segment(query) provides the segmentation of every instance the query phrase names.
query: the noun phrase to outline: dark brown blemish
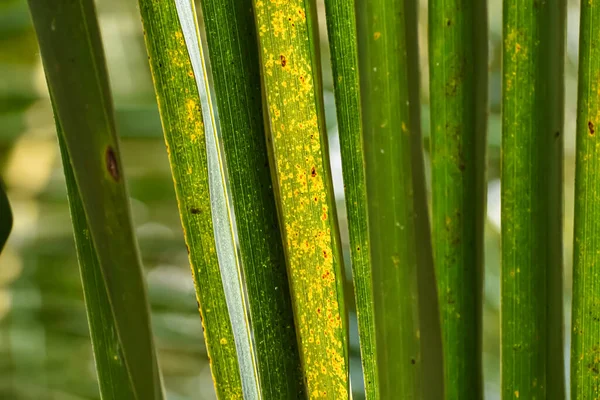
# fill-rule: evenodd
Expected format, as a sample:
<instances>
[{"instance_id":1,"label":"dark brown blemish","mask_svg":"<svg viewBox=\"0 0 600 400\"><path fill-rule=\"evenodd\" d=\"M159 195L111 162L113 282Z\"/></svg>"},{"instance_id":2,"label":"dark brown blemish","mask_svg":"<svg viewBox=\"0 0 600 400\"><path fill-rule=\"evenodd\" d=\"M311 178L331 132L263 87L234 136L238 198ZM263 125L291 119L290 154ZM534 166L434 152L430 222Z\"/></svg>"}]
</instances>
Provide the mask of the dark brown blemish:
<instances>
[{"instance_id":1,"label":"dark brown blemish","mask_svg":"<svg viewBox=\"0 0 600 400\"><path fill-rule=\"evenodd\" d=\"M284 55L280 55L281 66L284 67L287 65L287 61L285 56Z\"/></svg>"},{"instance_id":2,"label":"dark brown blemish","mask_svg":"<svg viewBox=\"0 0 600 400\"><path fill-rule=\"evenodd\" d=\"M452 22L449 18L447 21L447 26L451 26L452 24Z\"/></svg>"},{"instance_id":3,"label":"dark brown blemish","mask_svg":"<svg viewBox=\"0 0 600 400\"><path fill-rule=\"evenodd\" d=\"M459 167L458 165L460 171L464 171L466 167L465 166L464 162L459 163Z\"/></svg>"},{"instance_id":4,"label":"dark brown blemish","mask_svg":"<svg viewBox=\"0 0 600 400\"><path fill-rule=\"evenodd\" d=\"M555 133L555 139L558 139L560 137L560 133L561 132L557 131Z\"/></svg>"},{"instance_id":5,"label":"dark brown blemish","mask_svg":"<svg viewBox=\"0 0 600 400\"><path fill-rule=\"evenodd\" d=\"M316 174L316 170L314 166L311 169L311 175L313 178L316 177L317 173Z\"/></svg>"},{"instance_id":6,"label":"dark brown blemish","mask_svg":"<svg viewBox=\"0 0 600 400\"><path fill-rule=\"evenodd\" d=\"M593 136L595 132L594 128L594 124L590 121L588 121L588 125L589 133L592 137Z\"/></svg>"},{"instance_id":7,"label":"dark brown blemish","mask_svg":"<svg viewBox=\"0 0 600 400\"><path fill-rule=\"evenodd\" d=\"M197 208L191 208L190 211L193 214L200 214L201 211Z\"/></svg>"},{"instance_id":8,"label":"dark brown blemish","mask_svg":"<svg viewBox=\"0 0 600 400\"><path fill-rule=\"evenodd\" d=\"M413 358L411 358L411 364L414 365L416 364L416 360Z\"/></svg>"},{"instance_id":9,"label":"dark brown blemish","mask_svg":"<svg viewBox=\"0 0 600 400\"><path fill-rule=\"evenodd\" d=\"M106 152L106 166L108 171L111 176L115 181L119 181L120 177L119 169L115 153L111 146L108 146Z\"/></svg>"},{"instance_id":10,"label":"dark brown blemish","mask_svg":"<svg viewBox=\"0 0 600 400\"><path fill-rule=\"evenodd\" d=\"M190 254L190 250L188 245L186 243L186 248L188 256Z\"/></svg>"}]
</instances>

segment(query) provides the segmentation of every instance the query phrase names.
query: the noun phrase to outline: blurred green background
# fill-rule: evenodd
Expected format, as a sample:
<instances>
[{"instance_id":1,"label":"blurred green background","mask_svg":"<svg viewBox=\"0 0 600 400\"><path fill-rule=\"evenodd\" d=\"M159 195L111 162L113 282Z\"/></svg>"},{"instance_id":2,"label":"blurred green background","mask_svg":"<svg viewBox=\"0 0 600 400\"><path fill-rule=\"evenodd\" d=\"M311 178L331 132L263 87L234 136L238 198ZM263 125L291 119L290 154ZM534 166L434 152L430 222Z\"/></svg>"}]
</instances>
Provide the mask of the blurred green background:
<instances>
[{"instance_id":1,"label":"blurred green background","mask_svg":"<svg viewBox=\"0 0 600 400\"><path fill-rule=\"evenodd\" d=\"M71 227L64 182L49 100L26 0L0 0L0 173L7 187L16 225L0 260L0 399L71 400L99 398ZM96 0L110 75L123 154L124 168L130 192L136 230L145 267L153 315L152 319L168 400L213 399L214 393L179 218L144 46L136 0ZM501 67L501 0L490 0L489 72L490 104L488 140L488 208L487 212L484 323L484 359L486 400L499 399L499 337L500 187L499 183ZM568 24L566 61L565 154L565 352L569 344L573 206L574 143L579 4L570 0L568 7ZM327 123L331 145L333 173L346 257L348 285L351 289L341 171L333 95L322 6L319 1ZM420 14L423 127L426 146L428 130L427 13L426 0L422 0ZM355 315L351 314L352 385L356 399L363 399Z\"/></svg>"}]
</instances>

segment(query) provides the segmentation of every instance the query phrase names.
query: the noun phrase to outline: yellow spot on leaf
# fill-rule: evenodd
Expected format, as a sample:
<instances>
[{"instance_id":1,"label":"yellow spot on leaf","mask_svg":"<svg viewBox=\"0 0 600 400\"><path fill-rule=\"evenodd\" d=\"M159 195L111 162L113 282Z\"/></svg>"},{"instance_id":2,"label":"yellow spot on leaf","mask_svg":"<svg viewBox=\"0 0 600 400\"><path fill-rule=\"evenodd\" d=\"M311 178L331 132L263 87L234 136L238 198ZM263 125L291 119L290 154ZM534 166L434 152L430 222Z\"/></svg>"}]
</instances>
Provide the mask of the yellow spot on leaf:
<instances>
[{"instance_id":1,"label":"yellow spot on leaf","mask_svg":"<svg viewBox=\"0 0 600 400\"><path fill-rule=\"evenodd\" d=\"M401 128L404 133L408 133L408 129L404 121L403 121L401 125Z\"/></svg>"}]
</instances>

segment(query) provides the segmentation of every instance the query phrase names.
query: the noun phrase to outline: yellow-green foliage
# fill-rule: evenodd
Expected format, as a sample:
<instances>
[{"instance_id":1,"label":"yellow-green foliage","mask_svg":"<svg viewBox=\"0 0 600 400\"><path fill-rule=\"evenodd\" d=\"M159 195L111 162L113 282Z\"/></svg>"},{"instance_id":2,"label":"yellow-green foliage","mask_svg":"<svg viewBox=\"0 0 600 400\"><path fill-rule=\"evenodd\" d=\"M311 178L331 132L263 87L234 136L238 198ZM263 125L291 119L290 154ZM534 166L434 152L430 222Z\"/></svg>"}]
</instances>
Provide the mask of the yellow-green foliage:
<instances>
[{"instance_id":1,"label":"yellow-green foliage","mask_svg":"<svg viewBox=\"0 0 600 400\"><path fill-rule=\"evenodd\" d=\"M254 2L259 40L259 48L270 134L274 182L279 200L279 210L282 226L302 361L307 383L307 392L311 398L324 397L346 398L348 394L348 371L346 325L343 294L341 284L343 280L340 245L327 151L327 139L324 125L317 51L313 46L317 40L313 30L314 3L300 1L270 1L258 0Z\"/></svg>"}]
</instances>

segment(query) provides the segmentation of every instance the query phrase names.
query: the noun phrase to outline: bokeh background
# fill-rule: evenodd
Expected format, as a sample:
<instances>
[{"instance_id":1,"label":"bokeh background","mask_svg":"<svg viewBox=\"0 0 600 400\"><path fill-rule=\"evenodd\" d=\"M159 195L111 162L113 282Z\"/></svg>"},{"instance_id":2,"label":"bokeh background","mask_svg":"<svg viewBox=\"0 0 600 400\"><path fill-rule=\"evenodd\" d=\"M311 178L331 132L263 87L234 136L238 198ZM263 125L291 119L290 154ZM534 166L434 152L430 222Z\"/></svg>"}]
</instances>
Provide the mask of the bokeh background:
<instances>
[{"instance_id":1,"label":"bokeh background","mask_svg":"<svg viewBox=\"0 0 600 400\"><path fill-rule=\"evenodd\" d=\"M25 0L0 0L0 173L7 187L15 221L13 233L0 259L0 400L78 400L99 398L63 177L51 109L33 29ZM136 0L96 0L113 92L119 132L121 136L125 176L129 186L136 230L146 271L153 323L168 400L214 399L214 393L174 193L145 51ZM502 9L500 0L489 0L489 63L488 196L486 240L484 327L484 370L486 400L499 399L499 361L500 171L501 23ZM568 356L570 318L576 90L579 3L571 0L568 5L568 26L565 68L566 99L565 110L565 219L564 228L565 266L565 352ZM334 100L322 3L320 19L326 112L336 193L346 257L348 285L351 289L343 192ZM428 141L427 0L420 0L423 129L426 150ZM352 382L355 400L363 398L355 314L350 311L351 328Z\"/></svg>"}]
</instances>

